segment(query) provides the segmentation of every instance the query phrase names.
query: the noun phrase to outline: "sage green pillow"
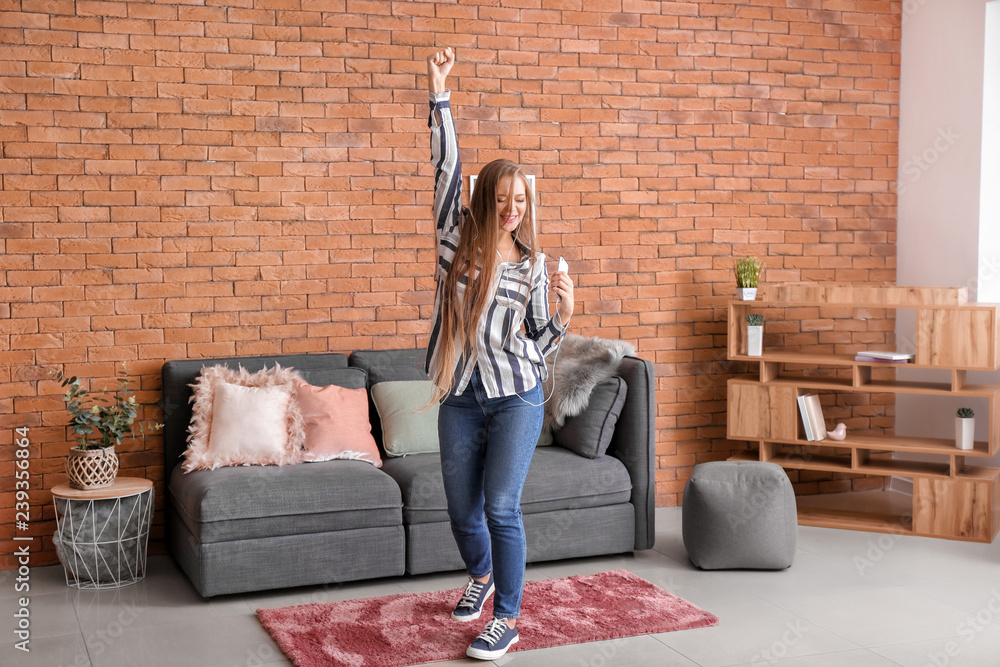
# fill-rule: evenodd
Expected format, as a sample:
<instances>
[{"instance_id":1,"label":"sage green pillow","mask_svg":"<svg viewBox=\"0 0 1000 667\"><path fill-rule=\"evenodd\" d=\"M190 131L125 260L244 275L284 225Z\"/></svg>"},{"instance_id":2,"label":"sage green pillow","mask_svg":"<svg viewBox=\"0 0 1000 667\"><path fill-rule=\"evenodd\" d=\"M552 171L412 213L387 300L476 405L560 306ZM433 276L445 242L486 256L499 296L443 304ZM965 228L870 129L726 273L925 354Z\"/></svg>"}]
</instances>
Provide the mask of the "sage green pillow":
<instances>
[{"instance_id":1,"label":"sage green pillow","mask_svg":"<svg viewBox=\"0 0 1000 667\"><path fill-rule=\"evenodd\" d=\"M438 426L439 405L435 402L424 409L433 398L434 386L430 380L413 380L411 381L387 381L374 384L371 389L373 401L380 418L382 429L383 448L387 456L394 457L404 456L408 454L439 451Z\"/></svg>"}]
</instances>

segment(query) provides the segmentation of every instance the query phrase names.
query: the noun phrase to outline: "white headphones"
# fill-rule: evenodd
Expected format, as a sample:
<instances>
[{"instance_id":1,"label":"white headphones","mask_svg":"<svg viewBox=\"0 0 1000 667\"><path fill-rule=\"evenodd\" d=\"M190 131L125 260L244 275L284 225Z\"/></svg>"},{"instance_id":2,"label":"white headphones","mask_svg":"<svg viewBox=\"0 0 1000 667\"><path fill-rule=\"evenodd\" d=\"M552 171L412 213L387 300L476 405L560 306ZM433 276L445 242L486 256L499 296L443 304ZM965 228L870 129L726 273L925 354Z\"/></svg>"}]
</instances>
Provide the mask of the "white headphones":
<instances>
[{"instance_id":1,"label":"white headphones","mask_svg":"<svg viewBox=\"0 0 1000 667\"><path fill-rule=\"evenodd\" d=\"M543 399L541 403L535 404L525 399L519 394L515 394L523 403L536 407L541 407L551 399L554 394L555 382L554 370L562 342L565 336L565 332L560 336L552 361L552 366L550 370L553 373L552 378L552 389L548 397ZM497 285L494 300L498 299L502 281L505 271L504 264L509 263L511 251L516 247L517 237L516 232L514 238L514 243L508 252L506 261L497 248L496 252L500 261L501 270L497 280ZM568 270L568 266L561 256L559 260L558 270ZM555 316L561 328L562 324L561 316L557 307ZM557 296L557 304L561 302L561 297ZM530 299L530 284L529 286L529 301ZM510 335L514 335L513 329ZM544 397L544 385L542 388Z\"/></svg>"}]
</instances>

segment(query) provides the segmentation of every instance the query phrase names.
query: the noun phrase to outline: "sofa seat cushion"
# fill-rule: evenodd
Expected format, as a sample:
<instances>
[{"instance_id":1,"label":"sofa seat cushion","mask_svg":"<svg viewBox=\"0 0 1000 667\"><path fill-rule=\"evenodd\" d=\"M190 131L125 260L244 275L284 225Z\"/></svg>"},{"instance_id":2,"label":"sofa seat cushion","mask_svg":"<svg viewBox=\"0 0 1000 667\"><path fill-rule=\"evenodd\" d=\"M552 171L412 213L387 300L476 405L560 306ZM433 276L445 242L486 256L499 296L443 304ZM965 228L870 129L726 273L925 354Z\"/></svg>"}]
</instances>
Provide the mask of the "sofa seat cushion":
<instances>
[{"instance_id":1,"label":"sofa seat cushion","mask_svg":"<svg viewBox=\"0 0 1000 667\"><path fill-rule=\"evenodd\" d=\"M172 506L197 540L204 543L373 527L398 526L402 524L400 491L393 479L368 463L349 459L281 466L240 466L184 473L179 466L174 469L168 489Z\"/></svg>"},{"instance_id":2,"label":"sofa seat cushion","mask_svg":"<svg viewBox=\"0 0 1000 667\"><path fill-rule=\"evenodd\" d=\"M610 456L588 459L557 446L535 449L522 496L522 513L527 514L629 503L631 491L631 481L625 466L616 458ZM443 485L439 453L421 453L385 460L382 470L398 483L403 496L403 520L407 525L448 521L447 506Z\"/></svg>"}]
</instances>

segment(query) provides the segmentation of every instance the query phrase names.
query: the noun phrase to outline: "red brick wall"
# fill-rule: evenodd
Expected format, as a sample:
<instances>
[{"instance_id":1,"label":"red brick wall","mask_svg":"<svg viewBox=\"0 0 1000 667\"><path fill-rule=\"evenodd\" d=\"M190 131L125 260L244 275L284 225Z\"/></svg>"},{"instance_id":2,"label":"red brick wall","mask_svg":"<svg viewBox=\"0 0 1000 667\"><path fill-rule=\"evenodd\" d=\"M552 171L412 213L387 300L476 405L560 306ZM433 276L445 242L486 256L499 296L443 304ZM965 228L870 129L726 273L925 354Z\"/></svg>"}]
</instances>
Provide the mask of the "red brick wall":
<instances>
[{"instance_id":1,"label":"red brick wall","mask_svg":"<svg viewBox=\"0 0 1000 667\"><path fill-rule=\"evenodd\" d=\"M725 380L746 367L725 363L725 302L734 292L731 257L755 253L766 260L765 280L894 281L900 2L800 0L760 3L558 0L419 2L328 0L234 0L225 6L118 1L0 0L0 510L6 566L13 567L15 427L29 427L31 523L35 566L53 562L51 493L69 447L60 389L47 375L53 368L108 386L120 361L137 376L143 404L159 400L159 368L165 359L420 346L424 343L430 313L433 257L425 57L437 45L455 46L454 95L467 174L496 157L509 157L537 176L542 244L550 255L567 257L577 280L576 333L629 340L657 367L658 505L674 505L695 462L725 457L736 444L725 440ZM121 447L123 474L150 477L164 498L159 436Z\"/></svg>"}]
</instances>

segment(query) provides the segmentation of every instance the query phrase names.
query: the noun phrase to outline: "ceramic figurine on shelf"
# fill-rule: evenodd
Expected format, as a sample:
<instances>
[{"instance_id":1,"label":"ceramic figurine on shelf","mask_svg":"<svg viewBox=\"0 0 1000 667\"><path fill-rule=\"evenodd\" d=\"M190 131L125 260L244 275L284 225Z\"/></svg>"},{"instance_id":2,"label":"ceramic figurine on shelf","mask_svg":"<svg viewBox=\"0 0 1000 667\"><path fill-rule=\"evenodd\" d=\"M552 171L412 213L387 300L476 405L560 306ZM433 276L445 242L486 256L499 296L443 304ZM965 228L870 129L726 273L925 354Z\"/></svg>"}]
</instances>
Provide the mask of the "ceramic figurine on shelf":
<instances>
[{"instance_id":1,"label":"ceramic figurine on shelf","mask_svg":"<svg viewBox=\"0 0 1000 667\"><path fill-rule=\"evenodd\" d=\"M828 431L827 434L828 437L833 440L842 441L846 438L847 432L845 423L838 423L834 429Z\"/></svg>"}]
</instances>

